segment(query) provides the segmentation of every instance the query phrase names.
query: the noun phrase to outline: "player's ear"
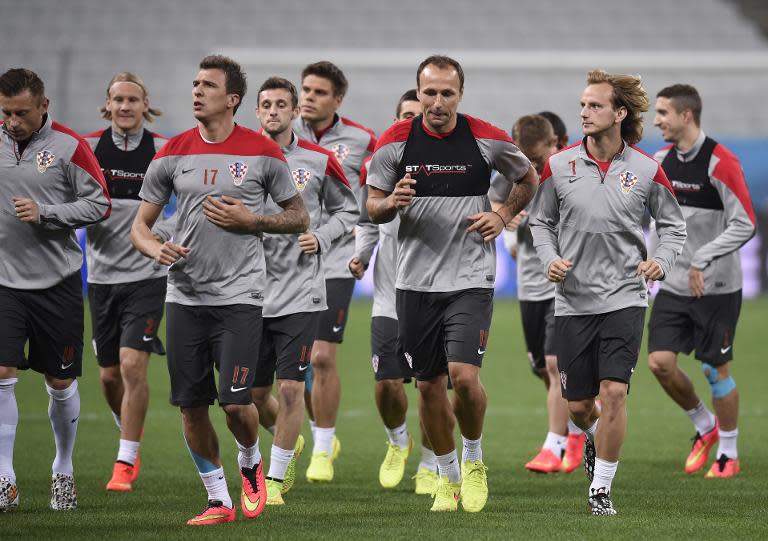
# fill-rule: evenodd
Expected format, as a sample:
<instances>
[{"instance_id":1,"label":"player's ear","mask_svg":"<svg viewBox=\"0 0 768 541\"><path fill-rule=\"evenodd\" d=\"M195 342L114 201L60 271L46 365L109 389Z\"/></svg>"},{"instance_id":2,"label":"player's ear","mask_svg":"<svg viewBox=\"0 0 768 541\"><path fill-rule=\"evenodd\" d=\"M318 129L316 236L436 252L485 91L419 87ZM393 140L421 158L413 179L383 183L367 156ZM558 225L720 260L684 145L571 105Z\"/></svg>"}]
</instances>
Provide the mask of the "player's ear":
<instances>
[{"instance_id":1,"label":"player's ear","mask_svg":"<svg viewBox=\"0 0 768 541\"><path fill-rule=\"evenodd\" d=\"M237 106L241 101L241 97L237 94L228 94L227 97L228 99L227 104L228 108L233 108Z\"/></svg>"}]
</instances>

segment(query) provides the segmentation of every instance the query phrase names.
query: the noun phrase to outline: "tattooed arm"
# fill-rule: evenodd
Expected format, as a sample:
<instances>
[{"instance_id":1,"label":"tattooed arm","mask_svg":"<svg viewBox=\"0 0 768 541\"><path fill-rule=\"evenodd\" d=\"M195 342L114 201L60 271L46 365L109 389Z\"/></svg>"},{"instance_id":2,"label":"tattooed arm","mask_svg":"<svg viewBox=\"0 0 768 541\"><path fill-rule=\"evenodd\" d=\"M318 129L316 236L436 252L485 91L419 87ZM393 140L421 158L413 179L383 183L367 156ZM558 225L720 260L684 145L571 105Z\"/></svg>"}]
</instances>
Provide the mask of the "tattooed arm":
<instances>
[{"instance_id":1,"label":"tattooed arm","mask_svg":"<svg viewBox=\"0 0 768 541\"><path fill-rule=\"evenodd\" d=\"M283 212L272 215L264 215L256 216L255 231L260 232L281 234L302 233L308 230L310 223L309 216L307 212L301 195L296 195L288 199L277 204L283 209Z\"/></svg>"},{"instance_id":2,"label":"tattooed arm","mask_svg":"<svg viewBox=\"0 0 768 541\"><path fill-rule=\"evenodd\" d=\"M223 196L219 199L209 197L203 204L203 212L209 221L224 229L235 232L253 233L257 234L262 232L282 234L299 233L306 231L309 225L309 217L300 195L295 195L278 203L284 211L273 215L261 215L250 212L241 200L227 196Z\"/></svg>"},{"instance_id":3,"label":"tattooed arm","mask_svg":"<svg viewBox=\"0 0 768 541\"><path fill-rule=\"evenodd\" d=\"M514 217L518 215L528 204L533 198L536 192L539 182L538 174L532 166L521 180L515 183L506 200L497 212L503 217L505 223L510 223Z\"/></svg>"}]
</instances>

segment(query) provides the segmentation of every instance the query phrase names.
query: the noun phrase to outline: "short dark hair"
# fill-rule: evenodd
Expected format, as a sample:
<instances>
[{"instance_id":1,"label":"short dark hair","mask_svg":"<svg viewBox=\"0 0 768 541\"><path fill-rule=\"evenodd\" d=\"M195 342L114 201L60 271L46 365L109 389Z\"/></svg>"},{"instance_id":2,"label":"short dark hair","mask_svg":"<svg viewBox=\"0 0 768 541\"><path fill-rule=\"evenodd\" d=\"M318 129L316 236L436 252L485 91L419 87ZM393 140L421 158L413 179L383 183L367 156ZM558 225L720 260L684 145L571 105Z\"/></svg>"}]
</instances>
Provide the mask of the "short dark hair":
<instances>
[{"instance_id":1,"label":"short dark hair","mask_svg":"<svg viewBox=\"0 0 768 541\"><path fill-rule=\"evenodd\" d=\"M326 79L331 82L335 96L339 96L343 98L346 94L348 90L348 82L342 70L330 61L320 61L308 65L304 68L301 74L302 82L307 76L312 75Z\"/></svg>"},{"instance_id":2,"label":"short dark hair","mask_svg":"<svg viewBox=\"0 0 768 541\"><path fill-rule=\"evenodd\" d=\"M14 68L8 70L0 76L0 94L7 97L14 97L28 90L32 96L42 100L45 95L44 83L35 72L24 68Z\"/></svg>"},{"instance_id":3,"label":"short dark hair","mask_svg":"<svg viewBox=\"0 0 768 541\"><path fill-rule=\"evenodd\" d=\"M670 99L677 114L689 109L692 113L694 122L696 126L700 126L700 122L702 110L702 100L696 88L687 84L675 84L664 88L658 92L657 97Z\"/></svg>"},{"instance_id":4,"label":"short dark hair","mask_svg":"<svg viewBox=\"0 0 768 541\"><path fill-rule=\"evenodd\" d=\"M460 83L460 89L464 89L464 73L462 68L458 61L450 57L442 55L432 55L421 62L421 63L417 69L416 79L417 83L417 88L420 88L419 79L421 73L428 65L432 65L438 68L445 69L449 69L451 68L456 70Z\"/></svg>"},{"instance_id":5,"label":"short dark hair","mask_svg":"<svg viewBox=\"0 0 768 541\"><path fill-rule=\"evenodd\" d=\"M537 144L551 142L553 137L556 137L552 124L542 115L538 114L522 116L516 121L512 129L512 136L515 143L526 156Z\"/></svg>"},{"instance_id":6,"label":"short dark hair","mask_svg":"<svg viewBox=\"0 0 768 541\"><path fill-rule=\"evenodd\" d=\"M246 94L247 86L246 75L239 64L230 58L222 55L209 55L202 59L199 65L199 69L219 69L223 71L225 75L225 89L227 94L235 94L240 97L240 101L234 108L234 113L236 113Z\"/></svg>"},{"instance_id":7,"label":"short dark hair","mask_svg":"<svg viewBox=\"0 0 768 541\"><path fill-rule=\"evenodd\" d=\"M416 89L410 89L403 94L400 98L397 105L395 118L399 118L402 110L402 106L404 102L410 101L414 101L419 102L418 97Z\"/></svg>"},{"instance_id":8,"label":"short dark hair","mask_svg":"<svg viewBox=\"0 0 768 541\"><path fill-rule=\"evenodd\" d=\"M567 133L567 129L562 119L555 113L548 111L543 111L537 114L547 119L550 123L558 140L558 150L562 149L564 145L562 143L567 142L568 138Z\"/></svg>"},{"instance_id":9,"label":"short dark hair","mask_svg":"<svg viewBox=\"0 0 768 541\"><path fill-rule=\"evenodd\" d=\"M260 94L264 91L269 90L280 89L287 90L291 95L292 106L294 109L298 107L298 95L296 87L288 80L281 77L273 76L264 81L258 91L257 96L257 101L260 100Z\"/></svg>"}]
</instances>

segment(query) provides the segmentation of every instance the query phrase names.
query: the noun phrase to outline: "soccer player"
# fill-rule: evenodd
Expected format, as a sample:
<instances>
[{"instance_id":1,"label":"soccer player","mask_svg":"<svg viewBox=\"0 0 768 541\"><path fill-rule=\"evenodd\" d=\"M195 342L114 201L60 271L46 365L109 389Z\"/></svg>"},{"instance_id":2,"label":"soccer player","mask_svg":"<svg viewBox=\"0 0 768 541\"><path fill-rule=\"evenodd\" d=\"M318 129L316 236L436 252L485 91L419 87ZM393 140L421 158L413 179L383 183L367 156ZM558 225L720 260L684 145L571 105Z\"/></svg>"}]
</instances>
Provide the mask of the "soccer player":
<instances>
[{"instance_id":1,"label":"soccer player","mask_svg":"<svg viewBox=\"0 0 768 541\"><path fill-rule=\"evenodd\" d=\"M647 280L663 280L670 271L685 242L685 221L663 170L657 162L634 147L642 138L642 113L648 109L648 99L639 77L609 74L599 69L587 73L587 86L581 97L582 141L551 157L543 169L542 183L533 206L530 223L535 247L548 279L557 283L555 301L555 345L563 397L567 399L572 420L588 434L585 443L585 469L591 482L587 501L592 515L616 515L611 498L611 484L616 471L626 428L626 398L640 349L647 298ZM641 223L646 208L657 221L660 244L653 259L648 259ZM597 410L594 398L600 394L603 412Z\"/></svg>"},{"instance_id":2,"label":"soccer player","mask_svg":"<svg viewBox=\"0 0 768 541\"><path fill-rule=\"evenodd\" d=\"M328 309L322 313L318 324L317 339L312 349L310 414L314 419L311 423L314 442L312 457L306 474L309 481L329 481L333 476L333 461L340 453L340 444L335 434L335 430L341 392L337 363L337 347L342 341L355 280L347 266L354 252L354 235L346 234L335 241L322 256L326 282ZM371 130L337 114L348 89L348 82L343 72L331 62L321 61L306 66L302 72L300 96L300 117L294 123L294 130L298 136L332 151L336 156L358 200L361 189L359 180L363 162L375 148L376 138Z\"/></svg>"},{"instance_id":3,"label":"soccer player","mask_svg":"<svg viewBox=\"0 0 768 541\"><path fill-rule=\"evenodd\" d=\"M130 240L130 228L140 203L139 193L146 170L155 154L168 139L146 129L143 125L162 113L150 106L146 86L138 76L129 72L120 72L108 84L106 102L101 110L103 118L111 122L111 127L90 134L85 137L96 155L104 175L113 205L110 219L87 228L88 293L93 335L93 345L99 367L102 389L120 431L119 447L111 478L105 487L111 491L130 491L140 469L139 449L149 398L147 374L150 353L166 353L156 333L162 317L166 290L167 268L147 259L135 250ZM168 220L154 228L158 234L168 241L172 221Z\"/></svg>"},{"instance_id":4,"label":"soccer player","mask_svg":"<svg viewBox=\"0 0 768 541\"><path fill-rule=\"evenodd\" d=\"M374 390L376 405L388 436L387 451L379 470L379 482L383 488L394 488L401 482L405 469L405 464L413 443L407 429L406 416L408 405L404 384L411 380L412 372L405 359L402 349L398 346L395 278L397 262L397 233L400 219L397 215L390 223L379 225L372 223L363 204L355 241L355 255L348 265L356 279L362 279L377 245L378 249L373 272L374 298L371 325L372 364L375 380ZM421 459L415 477L415 493L432 495L438 479L436 457L422 429ZM416 89L411 89L402 95L396 108L395 122L410 119L422 113ZM370 160L366 160L360 181L366 181Z\"/></svg>"},{"instance_id":5,"label":"soccer player","mask_svg":"<svg viewBox=\"0 0 768 541\"><path fill-rule=\"evenodd\" d=\"M706 465L710 450L718 442L717 458L704 477L711 478L729 478L740 471L737 448L738 392L730 368L742 296L742 278L739 248L754 235L756 220L746 182L738 159L726 147L707 136L700 127L702 101L697 90L690 85L676 84L663 89L657 94L654 125L660 129L665 140L672 144L656 154L673 186L686 220L688 238L681 255L663 283L653 305L649 326L649 366L664 390L690 417L696 430L693 447L685 463L685 473L693 474ZM692 352L702 364L703 371L709 383L716 417L699 398L690 379L677 365L677 354Z\"/></svg>"},{"instance_id":6,"label":"soccer player","mask_svg":"<svg viewBox=\"0 0 768 541\"><path fill-rule=\"evenodd\" d=\"M568 410L559 388L559 376L554 348L554 286L541 271L541 264L536 254L529 228L527 211L523 211L508 224L503 233L505 247L516 260L518 293L523 329L529 360L534 374L543 380L547 391L548 432L540 452L524 466L527 470L541 473L560 472L563 466L562 461L566 446ZM548 158L557 151L557 138L549 121L541 115L526 115L516 121L512 130L512 137L518 147L531 161L537 172L541 173ZM492 177L489 195L493 209L498 208L508 196L511 187L502 174ZM578 466L578 462L570 470Z\"/></svg>"},{"instance_id":7,"label":"soccer player","mask_svg":"<svg viewBox=\"0 0 768 541\"><path fill-rule=\"evenodd\" d=\"M264 304L261 352L254 381L253 398L263 420L273 420L274 436L269 471L266 478L267 504L280 505L284 503L282 496L292 486L295 474L294 448L299 455L303 447L303 437L298 444L304 408L304 382L316 333L320 312L327 309L322 257L329 249L332 243L354 229L359 215L357 201L333 152L298 138L292 129L292 121L299 116L298 93L292 82L274 76L263 83L258 94L257 114L264 132L281 147L290 167L293 179L310 215L310 228L299 235L264 235L264 242L267 276ZM279 402L270 394L275 372L277 373ZM281 210L269 199L266 204L266 213L273 213ZM330 481L334 475L331 468L329 477L317 480Z\"/></svg>"},{"instance_id":8,"label":"soccer player","mask_svg":"<svg viewBox=\"0 0 768 541\"><path fill-rule=\"evenodd\" d=\"M373 223L387 223L400 216L398 235L397 300L398 333L406 359L419 383L420 417L437 458L440 477L432 507L432 511L456 511L460 498L465 511L476 512L483 509L488 495L486 469L482 459L481 438L487 399L479 377L480 366L486 350L491 319L495 273L495 240L509 221L525 207L537 189L538 178L528 159L516 148L506 133L479 119L456 113L465 88L463 70L456 60L443 56L429 56L417 68L417 87L423 115L399 122L384 132L371 162L367 183L369 189L367 209ZM492 212L487 194L492 169L499 171L515 184L506 203L496 212ZM454 420L447 392L448 373L455 389L453 408L463 439L461 470L453 435Z\"/></svg>"},{"instance_id":9,"label":"soccer player","mask_svg":"<svg viewBox=\"0 0 768 541\"><path fill-rule=\"evenodd\" d=\"M198 126L171 139L154 158L147 171L140 194L142 200L130 234L137 249L160 264L169 266L166 303L168 356L172 404L180 408L185 441L208 493L208 506L186 524L205 525L234 521L235 513L219 456L217 436L209 417L209 407L217 398L226 416L227 424L236 441L242 486L241 508L246 518L259 517L267 500L258 439L258 414L250 396L259 353L266 276L261 233L300 233L307 229L308 216L279 147L268 138L234 123L234 116L246 92L246 78L239 65L227 57L214 55L203 58L193 83L192 106ZM161 242L150 230L174 191L177 197L177 226L172 240ZM271 216L262 215L267 194L284 210ZM216 366L220 375L217 388L213 371Z\"/></svg>"},{"instance_id":10,"label":"soccer player","mask_svg":"<svg viewBox=\"0 0 768 541\"><path fill-rule=\"evenodd\" d=\"M0 108L3 120L0 132L0 236L0 259L3 269L0 275L0 343L3 353L0 363L0 512L19 506L19 495L13 463L13 452L19 416L15 394L18 370L30 368L44 375L46 388L50 398L48 410L56 448L52 471L50 507L55 510L75 509L77 504L72 457L80 413L80 398L77 379L81 374L84 318L80 272L82 254L73 229L102 221L110 215L111 204L102 173L88 144L70 129L53 121L48 112L49 103L42 80L29 69L15 68L0 75ZM25 346L28 342L28 355L25 359Z\"/></svg>"},{"instance_id":11,"label":"soccer player","mask_svg":"<svg viewBox=\"0 0 768 541\"><path fill-rule=\"evenodd\" d=\"M569 140L566 126L560 117L556 114L550 111L543 111L537 114L542 116L550 122L556 137L556 147L558 151L568 146Z\"/></svg>"}]
</instances>

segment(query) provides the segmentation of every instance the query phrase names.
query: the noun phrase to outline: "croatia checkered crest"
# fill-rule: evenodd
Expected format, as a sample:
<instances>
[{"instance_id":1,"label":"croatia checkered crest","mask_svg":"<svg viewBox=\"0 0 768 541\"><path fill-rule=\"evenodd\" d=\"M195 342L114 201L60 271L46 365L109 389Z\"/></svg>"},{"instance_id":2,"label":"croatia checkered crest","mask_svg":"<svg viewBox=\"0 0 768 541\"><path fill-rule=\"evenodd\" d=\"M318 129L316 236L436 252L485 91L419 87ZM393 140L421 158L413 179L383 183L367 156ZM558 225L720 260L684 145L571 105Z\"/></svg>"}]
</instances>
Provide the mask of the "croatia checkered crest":
<instances>
[{"instance_id":1,"label":"croatia checkered crest","mask_svg":"<svg viewBox=\"0 0 768 541\"><path fill-rule=\"evenodd\" d=\"M630 171L624 171L620 176L621 188L624 193L629 193L634 186L638 181L638 177Z\"/></svg>"},{"instance_id":2,"label":"croatia checkered crest","mask_svg":"<svg viewBox=\"0 0 768 541\"><path fill-rule=\"evenodd\" d=\"M233 178L233 181L236 186L240 186L243 182L248 170L248 165L240 161L236 161L236 162L229 164L229 170Z\"/></svg>"},{"instance_id":3,"label":"croatia checkered crest","mask_svg":"<svg viewBox=\"0 0 768 541\"><path fill-rule=\"evenodd\" d=\"M298 190L302 192L311 178L311 173L308 169L301 168L296 169L292 170L292 176Z\"/></svg>"},{"instance_id":4,"label":"croatia checkered crest","mask_svg":"<svg viewBox=\"0 0 768 541\"><path fill-rule=\"evenodd\" d=\"M350 148L346 145L342 143L333 146L332 149L337 159L341 163L343 163L345 159L349 156L350 152Z\"/></svg>"},{"instance_id":5,"label":"croatia checkered crest","mask_svg":"<svg viewBox=\"0 0 768 541\"><path fill-rule=\"evenodd\" d=\"M374 354L372 357L372 366L374 373L378 372L379 363L380 359L378 355Z\"/></svg>"},{"instance_id":6,"label":"croatia checkered crest","mask_svg":"<svg viewBox=\"0 0 768 541\"><path fill-rule=\"evenodd\" d=\"M47 150L39 151L36 156L37 160L37 168L40 173L44 173L47 169L53 162L55 158L54 154Z\"/></svg>"}]
</instances>

